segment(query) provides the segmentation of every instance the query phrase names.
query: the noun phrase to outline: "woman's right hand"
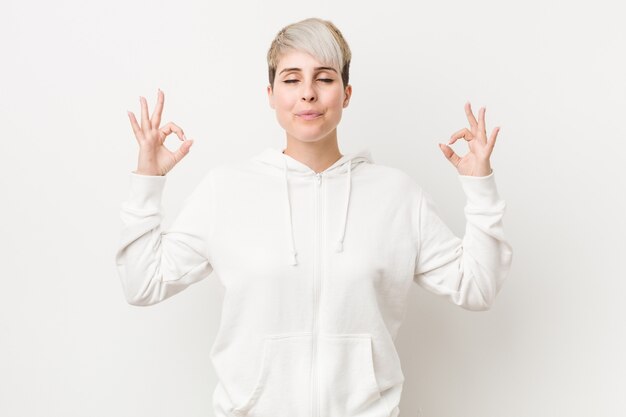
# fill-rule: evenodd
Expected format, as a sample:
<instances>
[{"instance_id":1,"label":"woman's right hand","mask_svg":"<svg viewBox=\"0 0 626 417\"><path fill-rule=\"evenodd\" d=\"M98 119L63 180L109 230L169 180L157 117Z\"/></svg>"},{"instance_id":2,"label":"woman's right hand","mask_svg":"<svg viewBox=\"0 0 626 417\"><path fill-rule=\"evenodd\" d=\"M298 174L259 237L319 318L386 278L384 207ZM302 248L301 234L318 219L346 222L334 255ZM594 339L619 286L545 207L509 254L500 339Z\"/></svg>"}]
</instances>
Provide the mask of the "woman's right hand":
<instances>
[{"instance_id":1,"label":"woman's right hand","mask_svg":"<svg viewBox=\"0 0 626 417\"><path fill-rule=\"evenodd\" d=\"M187 140L183 131L179 126L172 122L170 122L159 128L164 100L164 94L159 88L157 103L151 118L148 118L148 108L146 98L140 96L140 100L142 116L140 126L132 112L128 111L128 113L135 136L140 147L138 163L138 167L135 173L143 175L156 175L163 176L173 168L183 157L187 155L194 140ZM170 151L164 144L166 137L174 132L183 143L176 152Z\"/></svg>"}]
</instances>

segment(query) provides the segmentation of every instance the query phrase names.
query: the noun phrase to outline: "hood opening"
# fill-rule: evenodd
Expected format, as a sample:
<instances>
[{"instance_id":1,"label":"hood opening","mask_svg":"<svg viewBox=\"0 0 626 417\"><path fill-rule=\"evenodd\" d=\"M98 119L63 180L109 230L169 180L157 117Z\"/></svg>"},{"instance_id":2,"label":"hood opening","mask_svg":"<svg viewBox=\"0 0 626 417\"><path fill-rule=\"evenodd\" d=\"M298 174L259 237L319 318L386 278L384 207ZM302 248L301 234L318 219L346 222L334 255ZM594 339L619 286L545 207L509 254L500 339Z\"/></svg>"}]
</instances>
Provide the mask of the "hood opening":
<instances>
[{"instance_id":1,"label":"hood opening","mask_svg":"<svg viewBox=\"0 0 626 417\"><path fill-rule=\"evenodd\" d=\"M299 175L310 176L312 181L318 174L308 166L290 156L283 153L284 149L268 148L251 159L283 170L283 174L285 187L285 205L286 225L288 236L290 243L288 249L288 264L295 266L298 265L295 238L293 230L291 201L289 191L289 175ZM337 233L335 241L335 252L343 252L343 243L346 227L351 193L352 173L353 168L362 163L373 163L370 151L366 149L356 152L345 154L334 163L319 174L323 176L341 176L345 178L346 184L344 202L343 222L340 229Z\"/></svg>"}]
</instances>

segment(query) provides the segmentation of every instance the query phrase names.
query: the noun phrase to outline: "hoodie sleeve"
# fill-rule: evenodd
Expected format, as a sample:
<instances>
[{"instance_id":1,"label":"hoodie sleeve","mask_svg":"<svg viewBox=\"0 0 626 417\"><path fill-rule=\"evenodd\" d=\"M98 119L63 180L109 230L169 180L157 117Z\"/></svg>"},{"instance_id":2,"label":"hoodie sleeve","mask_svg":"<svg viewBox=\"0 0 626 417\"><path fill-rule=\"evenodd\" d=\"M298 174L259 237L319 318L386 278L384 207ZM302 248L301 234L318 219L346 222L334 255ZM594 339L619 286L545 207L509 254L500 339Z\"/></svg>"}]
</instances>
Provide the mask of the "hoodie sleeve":
<instances>
[{"instance_id":1,"label":"hoodie sleeve","mask_svg":"<svg viewBox=\"0 0 626 417\"><path fill-rule=\"evenodd\" d=\"M512 248L505 239L502 220L507 204L499 197L493 171L489 175L481 177L458 175L467 200L464 209L466 220L465 234L462 239L455 235L438 215L438 208L429 194L422 190L419 202L418 231L418 252L414 274L414 281L424 288L438 295L447 297L451 302L468 310L480 311L490 309L510 269L512 261Z\"/></svg>"},{"instance_id":2,"label":"hoodie sleeve","mask_svg":"<svg viewBox=\"0 0 626 417\"><path fill-rule=\"evenodd\" d=\"M209 173L204 177L189 196L183 202L181 210L169 230L162 230L162 216L161 199L166 181L166 176L153 176L136 174L133 170L130 175L130 194L128 199L120 205L120 213L123 224L118 249L116 253L116 264L126 300L131 305L146 306L158 303L172 296L208 276L213 270L208 258L208 247L207 243L210 216Z\"/></svg>"}]
</instances>

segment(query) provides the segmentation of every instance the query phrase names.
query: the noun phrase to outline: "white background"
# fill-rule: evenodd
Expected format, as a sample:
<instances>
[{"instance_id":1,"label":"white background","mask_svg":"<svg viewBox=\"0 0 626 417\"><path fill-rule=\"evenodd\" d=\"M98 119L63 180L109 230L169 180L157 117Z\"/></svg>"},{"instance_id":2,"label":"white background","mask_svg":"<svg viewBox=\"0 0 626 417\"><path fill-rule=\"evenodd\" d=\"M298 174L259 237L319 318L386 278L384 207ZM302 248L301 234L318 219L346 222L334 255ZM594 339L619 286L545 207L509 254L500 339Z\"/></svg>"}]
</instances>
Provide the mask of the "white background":
<instances>
[{"instance_id":1,"label":"white background","mask_svg":"<svg viewBox=\"0 0 626 417\"><path fill-rule=\"evenodd\" d=\"M437 144L468 124L462 107L468 99L476 111L485 104L488 134L496 125L502 128L491 160L501 196L506 200L505 232L515 251L512 270L491 311L468 312L414 285L407 317L396 340L406 378L400 417L479 417L626 416L626 350L625 197L626 31L618 2L445 0L436 2L339 2L77 1L7 1L0 17L0 125L3 131L0 170L0 416L110 417L212 416L211 395L217 380L208 356L219 323L222 295L217 279L206 279L163 303L147 308L126 305L114 261L120 229L119 205L128 196L129 172L136 168L138 147L125 111L140 115L139 94L147 97L151 113L159 86L166 94L163 122L176 121L195 142L189 155L168 176L163 205L168 226L182 202L210 166L252 156L268 146L283 147L286 138L266 100L266 52L275 34L285 25L312 16L332 20L344 34L353 52L350 79L354 93L337 131L342 154L369 148L375 162L404 169L432 194L449 226L459 235L464 231L463 195L455 168L444 158ZM165 143L174 150L180 143L173 134ZM452 147L462 155L468 148L461 140Z\"/></svg>"}]
</instances>

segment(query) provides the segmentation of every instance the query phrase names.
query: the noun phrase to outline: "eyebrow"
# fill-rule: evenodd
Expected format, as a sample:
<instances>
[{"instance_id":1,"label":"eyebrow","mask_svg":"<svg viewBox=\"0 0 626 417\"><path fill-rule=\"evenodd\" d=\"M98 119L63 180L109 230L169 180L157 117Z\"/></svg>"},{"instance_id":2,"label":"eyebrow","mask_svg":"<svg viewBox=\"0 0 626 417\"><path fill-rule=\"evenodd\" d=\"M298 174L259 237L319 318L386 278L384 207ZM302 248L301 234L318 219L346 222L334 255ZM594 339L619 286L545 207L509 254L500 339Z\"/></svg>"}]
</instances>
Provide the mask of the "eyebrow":
<instances>
[{"instance_id":1,"label":"eyebrow","mask_svg":"<svg viewBox=\"0 0 626 417\"><path fill-rule=\"evenodd\" d=\"M301 68L293 67L291 68L286 68L281 71L280 71L279 75L287 71L302 71L302 69ZM314 69L315 71L324 70L328 70L332 71L337 72L334 68L330 67L315 67Z\"/></svg>"}]
</instances>

